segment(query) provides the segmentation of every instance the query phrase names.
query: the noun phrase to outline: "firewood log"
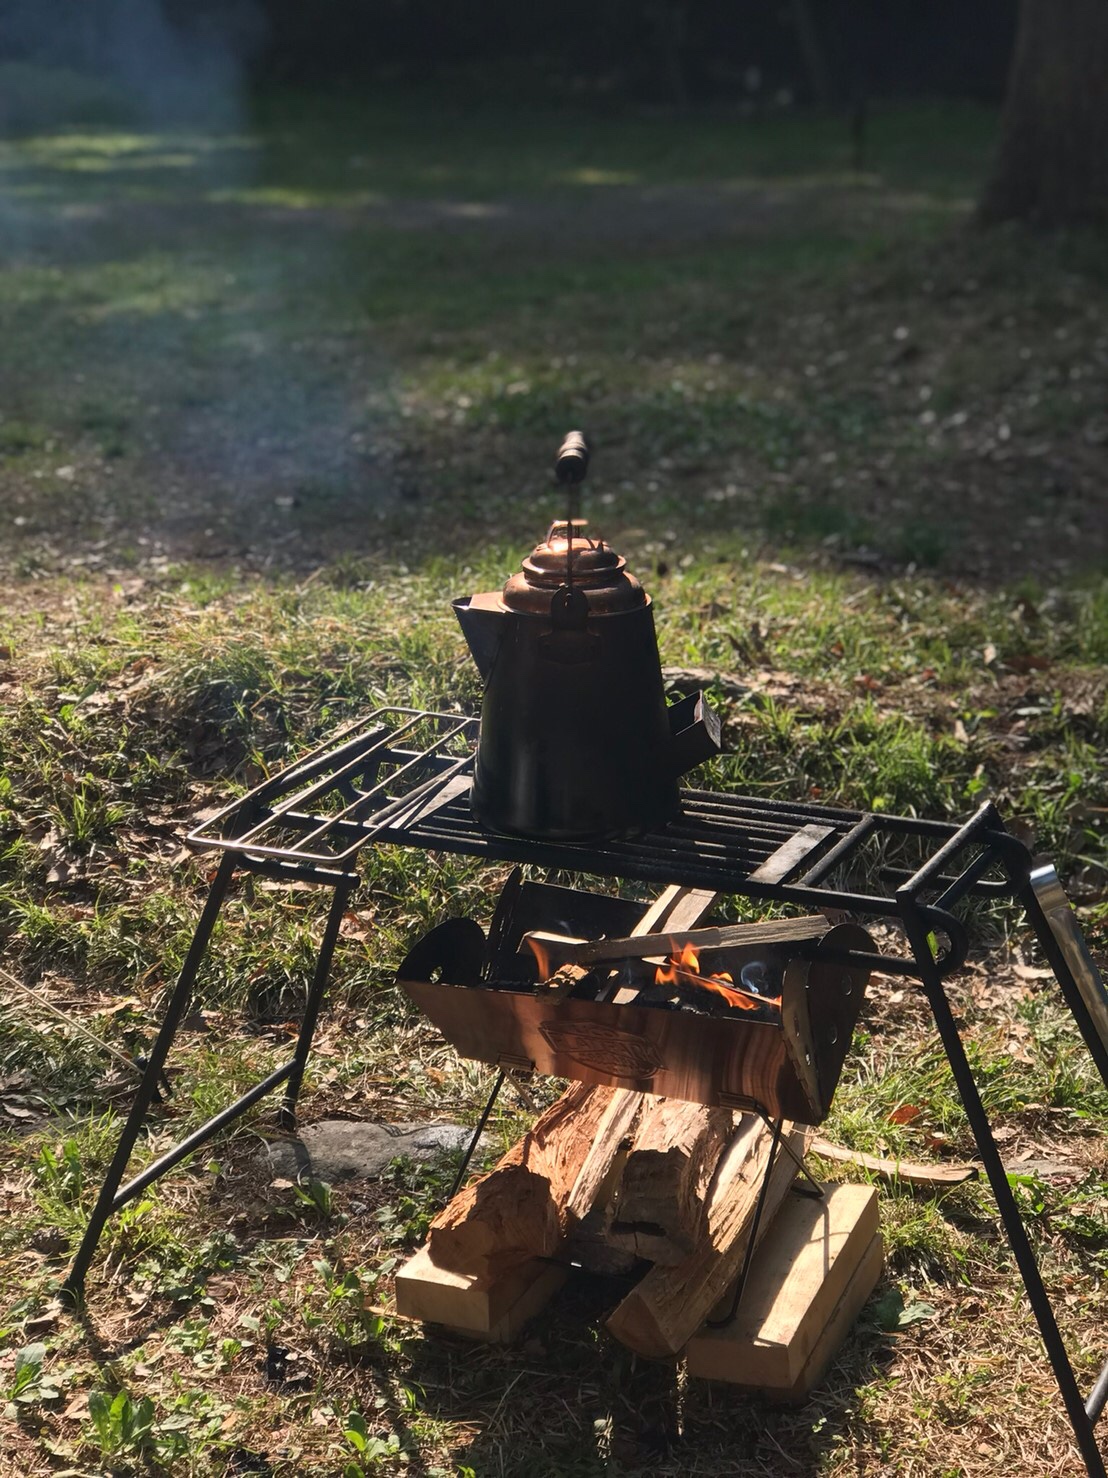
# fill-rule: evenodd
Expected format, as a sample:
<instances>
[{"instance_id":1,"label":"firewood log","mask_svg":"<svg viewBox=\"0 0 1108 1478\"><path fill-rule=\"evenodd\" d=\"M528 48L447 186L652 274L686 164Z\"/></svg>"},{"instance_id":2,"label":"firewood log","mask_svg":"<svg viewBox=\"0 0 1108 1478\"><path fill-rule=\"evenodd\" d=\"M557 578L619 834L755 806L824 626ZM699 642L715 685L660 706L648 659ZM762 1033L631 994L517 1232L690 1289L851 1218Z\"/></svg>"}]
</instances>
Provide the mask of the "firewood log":
<instances>
[{"instance_id":1,"label":"firewood log","mask_svg":"<svg viewBox=\"0 0 1108 1478\"><path fill-rule=\"evenodd\" d=\"M479 1277L534 1257L550 1257L593 1205L620 1149L631 1137L645 1098L640 1092L575 1083L543 1114L523 1140L512 1147L493 1170L464 1189L431 1223L426 1246L430 1259L436 1266ZM717 894L673 885L665 890L645 912L638 928L646 931L669 926L679 929L693 928L711 909Z\"/></svg>"},{"instance_id":2,"label":"firewood log","mask_svg":"<svg viewBox=\"0 0 1108 1478\"><path fill-rule=\"evenodd\" d=\"M427 1241L428 1255L437 1266L477 1276L531 1257L553 1255L572 1228L588 1212L622 1142L631 1135L643 1097L634 1091L575 1084L541 1116L529 1133L510 1149L494 1169L463 1190L431 1223Z\"/></svg>"},{"instance_id":3,"label":"firewood log","mask_svg":"<svg viewBox=\"0 0 1108 1478\"><path fill-rule=\"evenodd\" d=\"M615 1247L660 1264L676 1265L693 1252L703 1234L706 1214L705 1195L721 1155L733 1131L734 1112L670 1099L648 1099L612 1200L606 1238Z\"/></svg>"},{"instance_id":4,"label":"firewood log","mask_svg":"<svg viewBox=\"0 0 1108 1478\"><path fill-rule=\"evenodd\" d=\"M676 1354L692 1336L739 1270L744 1256L771 1144L771 1131L757 1118L746 1119L720 1165L710 1190L705 1230L696 1249L678 1266L654 1266L615 1310L607 1322L611 1333L634 1351L653 1358ZM796 1166L782 1148L773 1165L759 1232L763 1236L796 1174ZM797 1151L803 1153L809 1130L786 1123L783 1131Z\"/></svg>"}]
</instances>

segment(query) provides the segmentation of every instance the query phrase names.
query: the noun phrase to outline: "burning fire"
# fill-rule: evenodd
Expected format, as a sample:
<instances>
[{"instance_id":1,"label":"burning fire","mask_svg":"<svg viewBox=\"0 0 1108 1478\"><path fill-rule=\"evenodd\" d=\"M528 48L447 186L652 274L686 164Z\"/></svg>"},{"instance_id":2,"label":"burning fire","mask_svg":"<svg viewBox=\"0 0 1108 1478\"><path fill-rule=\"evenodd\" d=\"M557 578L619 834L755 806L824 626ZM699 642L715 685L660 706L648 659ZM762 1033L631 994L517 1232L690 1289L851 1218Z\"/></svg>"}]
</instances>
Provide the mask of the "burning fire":
<instances>
[{"instance_id":1,"label":"burning fire","mask_svg":"<svg viewBox=\"0 0 1108 1478\"><path fill-rule=\"evenodd\" d=\"M780 997L764 997L734 986L733 977L726 972L710 975L701 974L697 950L689 942L679 948L672 940L670 960L665 966L658 966L655 975L655 984L691 984L718 994L732 1007L745 1010L757 1010L763 1003L780 1009Z\"/></svg>"},{"instance_id":2,"label":"burning fire","mask_svg":"<svg viewBox=\"0 0 1108 1478\"><path fill-rule=\"evenodd\" d=\"M541 943L532 936L528 936L526 941L535 956L538 972L538 978L540 982L549 980L552 974L550 953Z\"/></svg>"}]
</instances>

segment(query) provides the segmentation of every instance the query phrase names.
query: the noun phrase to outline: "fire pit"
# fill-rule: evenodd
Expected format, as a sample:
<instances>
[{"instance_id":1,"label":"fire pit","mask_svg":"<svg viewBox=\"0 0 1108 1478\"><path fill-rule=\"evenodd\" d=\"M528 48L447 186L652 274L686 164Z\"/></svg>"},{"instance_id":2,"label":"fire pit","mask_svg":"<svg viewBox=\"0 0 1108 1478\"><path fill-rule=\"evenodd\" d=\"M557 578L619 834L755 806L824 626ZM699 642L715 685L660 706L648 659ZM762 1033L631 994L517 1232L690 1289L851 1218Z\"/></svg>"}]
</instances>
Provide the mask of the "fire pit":
<instances>
[{"instance_id":1,"label":"fire pit","mask_svg":"<svg viewBox=\"0 0 1108 1478\"><path fill-rule=\"evenodd\" d=\"M550 885L526 883L507 889L498 912L493 949L475 922L455 919L426 935L404 961L397 976L405 991L464 1057L593 1083L627 1087L682 1100L733 1108L759 1108L768 1115L817 1124L827 1115L870 975L864 966L837 963L845 953L873 951L871 936L855 924L830 925L820 916L663 935L618 937L638 922L623 902ZM610 937L580 939L574 928L611 931Z\"/></svg>"}]
</instances>

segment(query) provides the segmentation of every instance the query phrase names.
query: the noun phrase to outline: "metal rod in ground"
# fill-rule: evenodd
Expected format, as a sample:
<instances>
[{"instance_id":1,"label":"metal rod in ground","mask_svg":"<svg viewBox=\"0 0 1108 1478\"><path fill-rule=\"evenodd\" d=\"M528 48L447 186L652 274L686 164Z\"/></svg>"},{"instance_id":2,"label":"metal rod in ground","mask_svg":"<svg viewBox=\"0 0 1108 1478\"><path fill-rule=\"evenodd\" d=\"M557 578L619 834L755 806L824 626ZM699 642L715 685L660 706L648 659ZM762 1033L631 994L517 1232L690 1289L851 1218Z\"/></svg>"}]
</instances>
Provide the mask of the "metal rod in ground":
<instances>
[{"instance_id":1,"label":"metal rod in ground","mask_svg":"<svg viewBox=\"0 0 1108 1478\"><path fill-rule=\"evenodd\" d=\"M751 1225L742 1265L728 1313L719 1320L707 1319L706 1326L714 1329L728 1327L736 1318L749 1274L756 1245L758 1233L778 1149L782 1142L782 1121L779 1117L772 1125L772 1141Z\"/></svg>"},{"instance_id":2,"label":"metal rod in ground","mask_svg":"<svg viewBox=\"0 0 1108 1478\"><path fill-rule=\"evenodd\" d=\"M293 1068L291 1061L274 1071L235 1101L206 1122L184 1140L153 1162L117 1192L112 1202L112 1211L117 1210L143 1191L148 1186L190 1155L243 1114L264 1096L272 1091L288 1078Z\"/></svg>"},{"instance_id":3,"label":"metal rod in ground","mask_svg":"<svg viewBox=\"0 0 1108 1478\"><path fill-rule=\"evenodd\" d=\"M1103 1460L1029 1238L1012 1191L946 992L929 944L926 911L917 904L908 885L898 893L901 915L938 1031L998 1207L1008 1240L1015 1258L1089 1478L1108 1478Z\"/></svg>"},{"instance_id":4,"label":"metal rod in ground","mask_svg":"<svg viewBox=\"0 0 1108 1478\"><path fill-rule=\"evenodd\" d=\"M73 1263L59 1292L75 1304L83 1301L85 1277L104 1227L113 1210L115 1197L149 1108L157 1094L158 1083L181 1020L191 996L193 984L235 869L234 857L227 853L221 861L180 973L165 1010L161 1027L151 1049L131 1108Z\"/></svg>"},{"instance_id":5,"label":"metal rod in ground","mask_svg":"<svg viewBox=\"0 0 1108 1478\"><path fill-rule=\"evenodd\" d=\"M338 885L335 890L317 959L314 975L306 1002L282 1105L278 1115L278 1123L281 1128L290 1131L295 1127L295 1109L329 975L331 963L343 917L354 885Z\"/></svg>"},{"instance_id":6,"label":"metal rod in ground","mask_svg":"<svg viewBox=\"0 0 1108 1478\"><path fill-rule=\"evenodd\" d=\"M468 1142L447 1199L447 1203L453 1199L460 1189L469 1165L506 1077L506 1070L501 1069L485 1104L473 1134Z\"/></svg>"}]
</instances>

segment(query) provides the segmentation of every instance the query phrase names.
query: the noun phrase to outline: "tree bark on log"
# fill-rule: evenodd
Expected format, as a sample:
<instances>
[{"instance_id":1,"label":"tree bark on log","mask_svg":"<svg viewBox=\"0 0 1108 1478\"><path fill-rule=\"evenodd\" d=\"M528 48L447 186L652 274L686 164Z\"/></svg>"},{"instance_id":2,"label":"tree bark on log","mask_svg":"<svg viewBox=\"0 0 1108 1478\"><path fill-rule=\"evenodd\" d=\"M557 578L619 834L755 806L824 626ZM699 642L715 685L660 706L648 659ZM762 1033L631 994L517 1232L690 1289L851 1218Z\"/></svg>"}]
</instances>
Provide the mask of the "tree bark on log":
<instances>
[{"instance_id":1,"label":"tree bark on log","mask_svg":"<svg viewBox=\"0 0 1108 1478\"><path fill-rule=\"evenodd\" d=\"M508 1151L495 1168L459 1193L430 1224L427 1242L428 1255L436 1266L480 1277L531 1257L552 1255L593 1204L621 1144L632 1132L641 1107L642 1095L631 1090L592 1087L577 1082L541 1116L528 1134Z\"/></svg>"},{"instance_id":2,"label":"tree bark on log","mask_svg":"<svg viewBox=\"0 0 1108 1478\"><path fill-rule=\"evenodd\" d=\"M680 1263L694 1250L705 1231L706 1206L705 1196L721 1153L733 1131L734 1112L664 1098L647 1102L613 1197L612 1215L606 1235L613 1247L666 1266Z\"/></svg>"},{"instance_id":3,"label":"tree bark on log","mask_svg":"<svg viewBox=\"0 0 1108 1478\"><path fill-rule=\"evenodd\" d=\"M996 160L979 202L979 216L985 224L1014 219L1050 226L1108 218L1108 4L1103 0L1022 0Z\"/></svg>"},{"instance_id":4,"label":"tree bark on log","mask_svg":"<svg viewBox=\"0 0 1108 1478\"><path fill-rule=\"evenodd\" d=\"M654 1266L615 1310L608 1320L609 1332L637 1353L656 1358L677 1354L689 1340L738 1273L744 1256L769 1154L772 1134L759 1118L751 1118L744 1134L735 1141L720 1167L710 1192L706 1230L699 1246L686 1260L674 1267ZM764 1234L797 1173L792 1158L781 1148L774 1163L758 1235ZM802 1155L809 1130L786 1123L782 1133Z\"/></svg>"}]
</instances>

